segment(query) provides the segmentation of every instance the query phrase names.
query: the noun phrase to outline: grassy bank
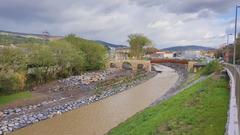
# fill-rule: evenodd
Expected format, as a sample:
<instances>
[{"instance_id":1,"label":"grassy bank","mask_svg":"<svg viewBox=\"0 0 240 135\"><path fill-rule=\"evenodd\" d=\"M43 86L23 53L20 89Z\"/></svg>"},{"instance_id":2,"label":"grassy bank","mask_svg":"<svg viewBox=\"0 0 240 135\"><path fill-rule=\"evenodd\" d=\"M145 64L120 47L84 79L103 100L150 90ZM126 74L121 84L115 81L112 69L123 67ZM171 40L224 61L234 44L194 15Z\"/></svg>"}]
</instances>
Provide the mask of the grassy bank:
<instances>
[{"instance_id":1,"label":"grassy bank","mask_svg":"<svg viewBox=\"0 0 240 135\"><path fill-rule=\"evenodd\" d=\"M228 85L228 81L222 78L212 77L191 87L171 98L155 106L148 108L132 117L115 128L111 130L108 134L111 135L159 135L157 134L166 135L180 135L184 134L195 135L219 135L224 134L227 117L228 104L229 96Z\"/></svg>"},{"instance_id":2,"label":"grassy bank","mask_svg":"<svg viewBox=\"0 0 240 135\"><path fill-rule=\"evenodd\" d=\"M8 103L10 103L14 101L22 99L29 98L31 97L31 93L27 91L23 92L21 92L14 94L4 96L0 96L0 106L4 105Z\"/></svg>"}]
</instances>

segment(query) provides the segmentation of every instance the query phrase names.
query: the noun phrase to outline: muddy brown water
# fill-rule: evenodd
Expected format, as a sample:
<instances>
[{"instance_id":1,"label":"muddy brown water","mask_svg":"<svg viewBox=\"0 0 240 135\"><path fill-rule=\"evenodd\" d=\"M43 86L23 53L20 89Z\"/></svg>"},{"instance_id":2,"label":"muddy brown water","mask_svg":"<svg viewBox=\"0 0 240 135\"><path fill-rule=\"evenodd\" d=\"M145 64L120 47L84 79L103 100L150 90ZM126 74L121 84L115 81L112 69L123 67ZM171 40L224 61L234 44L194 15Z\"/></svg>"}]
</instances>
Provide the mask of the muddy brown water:
<instances>
[{"instance_id":1,"label":"muddy brown water","mask_svg":"<svg viewBox=\"0 0 240 135\"><path fill-rule=\"evenodd\" d=\"M170 87L174 85L178 78L178 74L169 68L165 67L160 67L166 69L161 73L160 73L153 78L135 87L120 93L88 105L86 105L80 108L63 114L55 117L29 126L16 131L11 134L13 135L102 135L108 132L108 131L135 114L140 111L147 107L158 98L165 94Z\"/></svg>"}]
</instances>

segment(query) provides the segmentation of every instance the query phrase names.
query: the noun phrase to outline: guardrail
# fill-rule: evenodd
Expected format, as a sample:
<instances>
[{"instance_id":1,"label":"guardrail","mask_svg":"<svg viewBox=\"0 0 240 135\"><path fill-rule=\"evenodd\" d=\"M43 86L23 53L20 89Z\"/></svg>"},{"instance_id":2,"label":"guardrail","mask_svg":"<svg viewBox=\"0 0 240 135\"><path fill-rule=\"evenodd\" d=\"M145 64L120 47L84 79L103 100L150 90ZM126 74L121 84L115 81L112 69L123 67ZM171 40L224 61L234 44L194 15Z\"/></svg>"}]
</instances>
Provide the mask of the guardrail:
<instances>
[{"instance_id":1,"label":"guardrail","mask_svg":"<svg viewBox=\"0 0 240 135\"><path fill-rule=\"evenodd\" d=\"M227 122L225 135L239 135L240 131L239 132L240 126L239 122L240 120L239 112L240 106L240 99L239 101L240 93L240 68L236 66L236 67L230 64L224 64L225 68L230 79L230 90L231 88L230 95L230 102L228 116L228 122Z\"/></svg>"}]
</instances>

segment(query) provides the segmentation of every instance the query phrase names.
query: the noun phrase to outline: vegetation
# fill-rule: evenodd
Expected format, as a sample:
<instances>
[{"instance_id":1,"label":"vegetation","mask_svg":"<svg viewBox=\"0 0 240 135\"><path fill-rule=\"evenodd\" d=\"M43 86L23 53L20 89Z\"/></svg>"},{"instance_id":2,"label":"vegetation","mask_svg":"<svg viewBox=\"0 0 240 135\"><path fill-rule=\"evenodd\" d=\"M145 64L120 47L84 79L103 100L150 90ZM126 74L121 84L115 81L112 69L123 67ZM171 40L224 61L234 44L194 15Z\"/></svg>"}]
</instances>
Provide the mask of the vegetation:
<instances>
[{"instance_id":1,"label":"vegetation","mask_svg":"<svg viewBox=\"0 0 240 135\"><path fill-rule=\"evenodd\" d=\"M21 99L31 98L29 97L31 97L31 93L27 91L25 92L20 92L15 94L4 96L0 96L0 106L4 105L11 102Z\"/></svg>"},{"instance_id":2,"label":"vegetation","mask_svg":"<svg viewBox=\"0 0 240 135\"><path fill-rule=\"evenodd\" d=\"M222 68L221 64L217 61L215 60L216 61L211 61L211 62L207 64L207 66L203 69L201 74L204 75L209 75L214 72L219 72L223 69Z\"/></svg>"},{"instance_id":3,"label":"vegetation","mask_svg":"<svg viewBox=\"0 0 240 135\"><path fill-rule=\"evenodd\" d=\"M97 88L95 92L97 94L101 94L102 91L104 91L118 87L121 87L122 84L130 85L135 81L140 80L147 76L147 73L144 71L139 71L135 73L129 73L126 77L126 75L115 77L117 78L111 78L113 79L103 81L97 84Z\"/></svg>"},{"instance_id":4,"label":"vegetation","mask_svg":"<svg viewBox=\"0 0 240 135\"><path fill-rule=\"evenodd\" d=\"M236 47L236 64L240 64L240 35L238 35Z\"/></svg>"},{"instance_id":5,"label":"vegetation","mask_svg":"<svg viewBox=\"0 0 240 135\"><path fill-rule=\"evenodd\" d=\"M105 63L107 59L106 55L107 51L104 47L95 42L90 40L86 40L81 38L79 38L72 34L71 34L65 38L65 39L75 47L73 48L82 52L84 52L85 57L86 61L84 64L85 64L86 68L86 70L95 70L100 69L105 67Z\"/></svg>"},{"instance_id":6,"label":"vegetation","mask_svg":"<svg viewBox=\"0 0 240 135\"><path fill-rule=\"evenodd\" d=\"M147 37L142 34L132 34L128 36L128 42L130 46L130 57L137 59L141 59L144 53L144 47L145 47L152 44L151 40L147 38Z\"/></svg>"},{"instance_id":7,"label":"vegetation","mask_svg":"<svg viewBox=\"0 0 240 135\"><path fill-rule=\"evenodd\" d=\"M108 134L111 135L159 135L157 134L166 135L203 135L215 135L224 134L225 130L225 126L227 119L228 101L229 97L228 84L226 79L217 77L213 77L201 82L196 84L173 97L169 99L164 101L159 104L152 107L148 108L125 121L115 128L111 130Z\"/></svg>"},{"instance_id":8,"label":"vegetation","mask_svg":"<svg viewBox=\"0 0 240 135\"><path fill-rule=\"evenodd\" d=\"M217 50L216 49L215 57L220 58L220 57L223 58L225 57L225 62L232 63L233 63L233 56L234 50L234 46L235 45L231 44L230 45L222 47ZM236 64L240 64L240 36L239 34L236 40Z\"/></svg>"},{"instance_id":9,"label":"vegetation","mask_svg":"<svg viewBox=\"0 0 240 135\"><path fill-rule=\"evenodd\" d=\"M105 67L106 57L106 49L102 46L92 41L87 40L79 38L74 35L69 35L64 39L56 41L51 41L45 44L24 44L20 45L15 48L9 47L5 47L0 49L0 93L8 94L17 92L25 90L26 88L30 88L36 85L44 83L51 80L67 77L71 75L75 75L79 74L84 71L89 70L96 70L101 69Z\"/></svg>"},{"instance_id":10,"label":"vegetation","mask_svg":"<svg viewBox=\"0 0 240 135\"><path fill-rule=\"evenodd\" d=\"M144 48L144 54L153 54L159 51L159 49L152 47L146 47L148 48Z\"/></svg>"}]
</instances>

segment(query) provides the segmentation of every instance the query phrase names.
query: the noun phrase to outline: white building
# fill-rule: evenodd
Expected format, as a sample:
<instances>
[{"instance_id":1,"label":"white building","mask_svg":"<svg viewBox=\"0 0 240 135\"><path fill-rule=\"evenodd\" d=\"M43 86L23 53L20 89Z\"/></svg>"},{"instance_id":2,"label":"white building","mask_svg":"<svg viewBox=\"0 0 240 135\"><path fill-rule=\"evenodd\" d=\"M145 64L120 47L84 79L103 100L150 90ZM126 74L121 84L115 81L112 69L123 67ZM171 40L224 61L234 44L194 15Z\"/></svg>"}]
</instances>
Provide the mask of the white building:
<instances>
[{"instance_id":1,"label":"white building","mask_svg":"<svg viewBox=\"0 0 240 135\"><path fill-rule=\"evenodd\" d=\"M192 59L201 58L201 51L197 50L187 50L182 52L182 57L189 59Z\"/></svg>"},{"instance_id":2,"label":"white building","mask_svg":"<svg viewBox=\"0 0 240 135\"><path fill-rule=\"evenodd\" d=\"M173 52L164 52L158 51L160 52L156 52L156 55L160 58L171 58L175 57L175 53Z\"/></svg>"}]
</instances>

